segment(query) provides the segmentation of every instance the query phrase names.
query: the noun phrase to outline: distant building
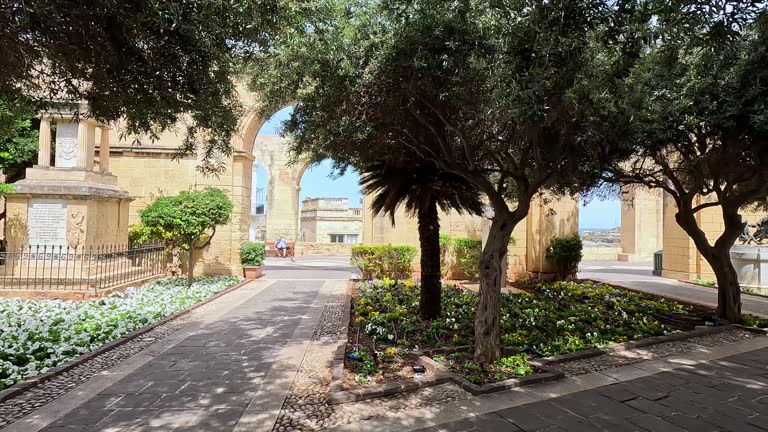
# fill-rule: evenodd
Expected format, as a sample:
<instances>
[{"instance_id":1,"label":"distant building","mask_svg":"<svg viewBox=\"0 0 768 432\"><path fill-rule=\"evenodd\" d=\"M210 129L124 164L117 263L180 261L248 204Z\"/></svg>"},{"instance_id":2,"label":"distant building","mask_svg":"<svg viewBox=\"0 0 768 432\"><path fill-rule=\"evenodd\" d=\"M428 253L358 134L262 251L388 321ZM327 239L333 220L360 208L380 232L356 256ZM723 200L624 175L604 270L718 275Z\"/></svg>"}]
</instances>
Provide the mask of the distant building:
<instances>
[{"instance_id":1,"label":"distant building","mask_svg":"<svg viewBox=\"0 0 768 432\"><path fill-rule=\"evenodd\" d=\"M266 194L265 187L257 184L256 180L259 164L254 161L252 169L252 176L253 180L251 192L251 204L249 226L249 240L254 241L266 241L267 224L266 203Z\"/></svg>"},{"instance_id":2,"label":"distant building","mask_svg":"<svg viewBox=\"0 0 768 432\"><path fill-rule=\"evenodd\" d=\"M302 201L301 216L301 228L300 241L320 243L360 243L362 235L362 208L349 208L349 200L345 198L309 198Z\"/></svg>"}]
</instances>

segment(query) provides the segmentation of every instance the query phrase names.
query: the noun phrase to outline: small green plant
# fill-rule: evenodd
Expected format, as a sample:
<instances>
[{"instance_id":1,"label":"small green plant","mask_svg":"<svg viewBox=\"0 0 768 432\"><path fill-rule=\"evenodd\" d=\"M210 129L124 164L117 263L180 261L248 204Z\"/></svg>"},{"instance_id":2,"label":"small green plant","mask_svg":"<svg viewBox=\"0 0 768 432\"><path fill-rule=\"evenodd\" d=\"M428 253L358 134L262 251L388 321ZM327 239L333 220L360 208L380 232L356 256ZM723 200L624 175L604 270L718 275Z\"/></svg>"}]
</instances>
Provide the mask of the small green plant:
<instances>
[{"instance_id":1,"label":"small green plant","mask_svg":"<svg viewBox=\"0 0 768 432\"><path fill-rule=\"evenodd\" d=\"M717 286L717 282L712 280L699 279L695 279L691 281L696 284L712 287Z\"/></svg>"},{"instance_id":2,"label":"small green plant","mask_svg":"<svg viewBox=\"0 0 768 432\"><path fill-rule=\"evenodd\" d=\"M526 375L532 373L533 369L528 362L526 355L514 355L512 356L505 357L494 363L494 366L499 369L508 370L512 372L516 375Z\"/></svg>"},{"instance_id":3,"label":"small green plant","mask_svg":"<svg viewBox=\"0 0 768 432\"><path fill-rule=\"evenodd\" d=\"M246 242L241 247L240 255L241 259L241 264L244 266L259 266L263 263L265 255L265 244L260 242Z\"/></svg>"},{"instance_id":4,"label":"small green plant","mask_svg":"<svg viewBox=\"0 0 768 432\"><path fill-rule=\"evenodd\" d=\"M410 278L413 271L412 264L417 252L416 248L412 246L402 245L395 246L391 245L384 246L354 246L352 249L352 255L351 260L352 264L359 268L364 279L382 279L386 277L397 279L405 279Z\"/></svg>"},{"instance_id":5,"label":"small green plant","mask_svg":"<svg viewBox=\"0 0 768 432\"><path fill-rule=\"evenodd\" d=\"M581 239L576 233L568 236L554 237L550 240L547 250L546 257L554 263L557 269L556 277L560 280L566 280L568 277L577 273L579 264L583 257L582 251L583 247Z\"/></svg>"},{"instance_id":6,"label":"small green plant","mask_svg":"<svg viewBox=\"0 0 768 432\"><path fill-rule=\"evenodd\" d=\"M482 241L479 239L475 239L459 237L454 239L455 254L460 270L471 280L477 280L479 273L479 266L482 253Z\"/></svg>"},{"instance_id":7,"label":"small green plant","mask_svg":"<svg viewBox=\"0 0 768 432\"><path fill-rule=\"evenodd\" d=\"M741 317L742 324L749 327L768 328L768 320L752 315L747 314L743 314Z\"/></svg>"},{"instance_id":8,"label":"small green plant","mask_svg":"<svg viewBox=\"0 0 768 432\"><path fill-rule=\"evenodd\" d=\"M438 354L434 354L432 357L433 360L439 362L444 362L446 361L446 357L444 355Z\"/></svg>"}]
</instances>

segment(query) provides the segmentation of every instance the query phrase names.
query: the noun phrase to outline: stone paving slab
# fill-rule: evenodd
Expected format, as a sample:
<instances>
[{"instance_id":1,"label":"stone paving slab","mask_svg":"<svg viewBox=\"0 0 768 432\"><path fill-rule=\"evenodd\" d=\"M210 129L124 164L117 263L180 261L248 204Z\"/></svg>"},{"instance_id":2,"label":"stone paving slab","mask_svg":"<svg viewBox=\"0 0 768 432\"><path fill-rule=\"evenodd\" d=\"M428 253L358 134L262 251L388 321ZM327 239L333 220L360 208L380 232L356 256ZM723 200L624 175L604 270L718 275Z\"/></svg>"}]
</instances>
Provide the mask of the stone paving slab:
<instances>
[{"instance_id":1,"label":"stone paving slab","mask_svg":"<svg viewBox=\"0 0 768 432\"><path fill-rule=\"evenodd\" d=\"M569 432L592 431L643 431L662 432L707 431L758 432L768 430L768 361L768 347L701 364L695 369L679 369L629 380L607 386L466 418L420 429L421 432L453 432L486 431L491 432L556 430ZM741 368L732 365L748 363ZM763 359L762 365L754 359Z\"/></svg>"},{"instance_id":2,"label":"stone paving slab","mask_svg":"<svg viewBox=\"0 0 768 432\"><path fill-rule=\"evenodd\" d=\"M637 411L650 415L625 403L640 398L661 404L672 403L691 405L694 397L702 403L716 404L712 395L728 394L734 399L725 402L727 410L732 403L761 415L768 415L768 399L749 398L759 392L768 397L768 337L759 337L732 344L712 347L695 352L674 355L664 359L635 364L626 374L616 373L609 376L601 372L595 372L566 379L468 399L439 406L408 410L329 429L333 432L381 432L422 430L433 432L440 430L472 430L466 422L476 417L508 409L512 412L531 413L525 408L538 406L547 408L532 411L537 414L528 418L533 422L540 417L547 419L558 417L555 413L565 410L578 417L571 429L567 429L557 423L536 427L527 427L513 423L510 427L524 430L582 430L586 419L591 431L615 431L632 430L647 431L639 425L616 418ZM587 419L560 406L568 404L575 410L579 402L596 405L608 404L608 409L600 409ZM718 430L730 430L723 427L727 414L710 408L709 426L716 425ZM696 418L699 413L676 410L675 414L659 417L668 423L673 419L682 422L691 420L680 415ZM601 404L583 396L598 390ZM738 424L745 430L752 430L753 425L745 421ZM644 368L646 363L658 363L655 367ZM613 399L616 403L606 402L606 398ZM758 422L762 419L754 416L753 421ZM580 404L582 415L586 408ZM741 368L732 365L743 364Z\"/></svg>"},{"instance_id":3,"label":"stone paving slab","mask_svg":"<svg viewBox=\"0 0 768 432\"><path fill-rule=\"evenodd\" d=\"M140 353L108 373L109 379L97 387L91 382L76 388L71 399L61 398L11 425L7 431L144 431L181 431L190 430L213 431L230 431L255 419L271 428L313 332L330 285L347 283L310 280L296 281L280 280L271 283L218 316L170 337L158 346ZM257 426L246 430L260 430Z\"/></svg>"}]
</instances>

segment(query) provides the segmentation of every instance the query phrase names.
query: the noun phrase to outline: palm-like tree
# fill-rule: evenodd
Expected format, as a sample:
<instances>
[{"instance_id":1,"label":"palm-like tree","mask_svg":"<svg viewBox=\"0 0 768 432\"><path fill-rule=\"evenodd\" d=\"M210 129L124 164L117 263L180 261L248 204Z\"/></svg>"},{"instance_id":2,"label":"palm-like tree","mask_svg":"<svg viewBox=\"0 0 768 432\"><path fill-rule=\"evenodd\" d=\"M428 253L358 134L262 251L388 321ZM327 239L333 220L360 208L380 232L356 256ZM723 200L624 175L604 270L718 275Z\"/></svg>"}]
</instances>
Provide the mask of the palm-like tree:
<instances>
[{"instance_id":1,"label":"palm-like tree","mask_svg":"<svg viewBox=\"0 0 768 432\"><path fill-rule=\"evenodd\" d=\"M422 319L434 319L440 315L441 303L441 275L439 234L440 230L438 208L445 211L456 210L462 213L481 214L483 206L480 193L475 185L458 175L445 172L431 165L423 164L399 165L377 162L366 167L361 173L361 184L365 193L374 196L371 207L375 214L390 213L394 225L395 210L402 204L408 213L417 217L421 255L421 285L419 309Z\"/></svg>"}]
</instances>

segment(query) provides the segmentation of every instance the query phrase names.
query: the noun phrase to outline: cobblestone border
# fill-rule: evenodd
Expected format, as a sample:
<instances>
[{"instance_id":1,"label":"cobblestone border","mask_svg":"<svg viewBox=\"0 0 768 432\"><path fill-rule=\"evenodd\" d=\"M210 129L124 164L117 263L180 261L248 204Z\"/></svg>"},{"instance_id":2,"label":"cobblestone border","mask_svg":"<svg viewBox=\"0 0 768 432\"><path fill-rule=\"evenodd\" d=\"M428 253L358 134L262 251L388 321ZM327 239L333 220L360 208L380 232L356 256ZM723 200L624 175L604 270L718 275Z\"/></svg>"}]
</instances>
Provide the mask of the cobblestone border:
<instances>
[{"instance_id":1,"label":"cobblestone border","mask_svg":"<svg viewBox=\"0 0 768 432\"><path fill-rule=\"evenodd\" d=\"M143 327L105 344L94 350L83 354L73 359L60 364L50 369L46 372L17 383L7 389L0 391L0 403L16 397L38 385L50 380L55 377L64 373L96 357L123 345L128 342L174 320L179 318L204 305L247 284L251 280L242 280L241 282L229 287L214 295L181 311L162 319L161 320Z\"/></svg>"}]
</instances>

